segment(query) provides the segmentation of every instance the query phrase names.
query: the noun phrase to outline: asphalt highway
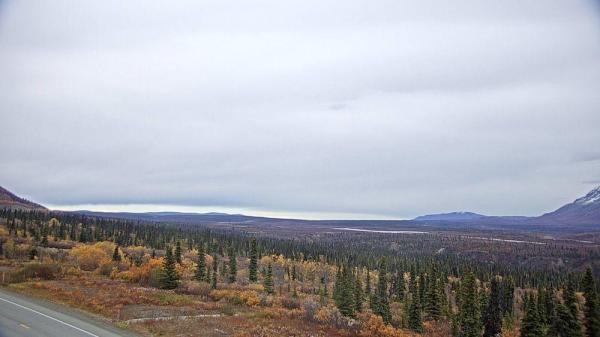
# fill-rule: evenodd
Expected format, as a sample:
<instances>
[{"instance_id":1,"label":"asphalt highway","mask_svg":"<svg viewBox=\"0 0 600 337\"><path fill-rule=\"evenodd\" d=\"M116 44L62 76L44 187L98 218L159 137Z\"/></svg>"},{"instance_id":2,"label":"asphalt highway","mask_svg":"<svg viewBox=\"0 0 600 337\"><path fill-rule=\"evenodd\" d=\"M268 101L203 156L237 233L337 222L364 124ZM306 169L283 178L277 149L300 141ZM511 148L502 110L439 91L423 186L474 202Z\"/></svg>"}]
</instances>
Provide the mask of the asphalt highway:
<instances>
[{"instance_id":1,"label":"asphalt highway","mask_svg":"<svg viewBox=\"0 0 600 337\"><path fill-rule=\"evenodd\" d=\"M84 314L53 303L31 298L0 289L0 337L111 337L136 336L136 335L105 323Z\"/></svg>"}]
</instances>

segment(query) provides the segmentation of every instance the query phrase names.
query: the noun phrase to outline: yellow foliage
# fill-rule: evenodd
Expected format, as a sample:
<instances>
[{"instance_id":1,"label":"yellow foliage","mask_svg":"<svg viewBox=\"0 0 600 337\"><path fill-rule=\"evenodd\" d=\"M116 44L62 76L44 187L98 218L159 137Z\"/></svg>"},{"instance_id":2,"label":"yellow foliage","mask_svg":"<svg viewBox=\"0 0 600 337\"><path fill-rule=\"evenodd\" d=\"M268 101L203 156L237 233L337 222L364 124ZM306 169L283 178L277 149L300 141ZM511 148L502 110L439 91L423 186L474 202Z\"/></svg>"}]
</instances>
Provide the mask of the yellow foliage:
<instances>
[{"instance_id":1,"label":"yellow foliage","mask_svg":"<svg viewBox=\"0 0 600 337\"><path fill-rule=\"evenodd\" d=\"M331 305L324 306L319 309L316 313L315 316L315 320L316 320L321 323L326 324L330 323L335 314L338 310L335 306L330 304Z\"/></svg>"},{"instance_id":2,"label":"yellow foliage","mask_svg":"<svg viewBox=\"0 0 600 337\"><path fill-rule=\"evenodd\" d=\"M259 304L260 300L257 293L254 291L244 291L240 293L240 297L245 304L249 306L255 306Z\"/></svg>"},{"instance_id":3,"label":"yellow foliage","mask_svg":"<svg viewBox=\"0 0 600 337\"><path fill-rule=\"evenodd\" d=\"M93 246L103 250L109 257L112 257L113 251L114 253L115 244L109 241L102 241L94 244Z\"/></svg>"},{"instance_id":4,"label":"yellow foliage","mask_svg":"<svg viewBox=\"0 0 600 337\"><path fill-rule=\"evenodd\" d=\"M85 271L92 271L97 269L100 265L101 261L105 260L110 258L109 251L110 253L109 245L114 245L109 242L100 242L93 245L80 245L75 247L70 251L70 255L74 258L81 269Z\"/></svg>"},{"instance_id":5,"label":"yellow foliage","mask_svg":"<svg viewBox=\"0 0 600 337\"><path fill-rule=\"evenodd\" d=\"M264 256L262 257L260 261L260 263L265 265L269 263L283 265L285 264L286 260L284 256L280 254L272 254L274 255Z\"/></svg>"},{"instance_id":6,"label":"yellow foliage","mask_svg":"<svg viewBox=\"0 0 600 337\"><path fill-rule=\"evenodd\" d=\"M264 286L261 284L253 283L248 285L248 289L253 290L259 292L265 291L264 290Z\"/></svg>"},{"instance_id":7,"label":"yellow foliage","mask_svg":"<svg viewBox=\"0 0 600 337\"><path fill-rule=\"evenodd\" d=\"M151 275L153 269L161 267L163 258L156 258L154 259L150 259L148 262L138 266L133 265L129 270L120 272L117 268L114 268L111 274L111 278L118 278L129 282L136 283L147 283Z\"/></svg>"},{"instance_id":8,"label":"yellow foliage","mask_svg":"<svg viewBox=\"0 0 600 337\"><path fill-rule=\"evenodd\" d=\"M66 271L66 275L73 276L81 276L82 272L78 267L69 267Z\"/></svg>"},{"instance_id":9,"label":"yellow foliage","mask_svg":"<svg viewBox=\"0 0 600 337\"><path fill-rule=\"evenodd\" d=\"M414 334L405 332L401 330L395 328L389 325L384 324L383 320L380 316L371 314L365 314L360 316L361 326L359 335L362 337L403 337L414 336Z\"/></svg>"},{"instance_id":10,"label":"yellow foliage","mask_svg":"<svg viewBox=\"0 0 600 337\"><path fill-rule=\"evenodd\" d=\"M255 306L259 304L260 300L256 291L250 290L246 290L242 291L226 289L222 289L218 290L213 290L209 293L209 297L215 301L220 301L218 300L224 299L232 303L241 304L245 304L249 306Z\"/></svg>"}]
</instances>

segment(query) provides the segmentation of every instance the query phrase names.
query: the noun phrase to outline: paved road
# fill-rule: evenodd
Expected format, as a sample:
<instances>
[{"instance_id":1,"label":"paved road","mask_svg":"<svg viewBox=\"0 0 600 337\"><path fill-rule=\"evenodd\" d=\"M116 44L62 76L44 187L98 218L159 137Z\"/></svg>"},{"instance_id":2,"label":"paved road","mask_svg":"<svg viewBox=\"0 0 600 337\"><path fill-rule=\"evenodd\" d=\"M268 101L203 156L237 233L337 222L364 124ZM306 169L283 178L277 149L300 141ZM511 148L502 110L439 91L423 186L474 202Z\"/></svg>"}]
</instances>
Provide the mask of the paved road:
<instances>
[{"instance_id":1,"label":"paved road","mask_svg":"<svg viewBox=\"0 0 600 337\"><path fill-rule=\"evenodd\" d=\"M86 315L52 303L30 298L0 289L0 337L104 337L135 336L135 335L89 317Z\"/></svg>"}]
</instances>

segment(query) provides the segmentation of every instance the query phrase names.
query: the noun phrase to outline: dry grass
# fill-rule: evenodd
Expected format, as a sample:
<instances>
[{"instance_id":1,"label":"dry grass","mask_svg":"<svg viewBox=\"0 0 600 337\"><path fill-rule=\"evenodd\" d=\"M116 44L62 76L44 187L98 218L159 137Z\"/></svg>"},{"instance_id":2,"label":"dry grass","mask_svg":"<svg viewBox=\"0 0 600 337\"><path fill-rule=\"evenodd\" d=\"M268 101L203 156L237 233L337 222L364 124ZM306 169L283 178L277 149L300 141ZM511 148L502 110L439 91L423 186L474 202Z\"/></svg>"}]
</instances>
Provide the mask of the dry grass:
<instances>
[{"instance_id":1,"label":"dry grass","mask_svg":"<svg viewBox=\"0 0 600 337\"><path fill-rule=\"evenodd\" d=\"M101 278L97 275L85 274L84 276L50 281L36 281L13 284L9 287L19 292L71 306L109 318L119 325L127 327L147 336L296 336L300 337L341 336L351 336L346 333L314 323L302 319L302 311L279 308L252 306L242 302L237 304L225 298L216 301L203 299L199 296L179 294L172 291L141 287L123 281ZM126 324L125 321L133 318L179 316L194 316L204 314L219 314L223 316L150 321ZM240 291L226 290L237 293Z\"/></svg>"}]
</instances>

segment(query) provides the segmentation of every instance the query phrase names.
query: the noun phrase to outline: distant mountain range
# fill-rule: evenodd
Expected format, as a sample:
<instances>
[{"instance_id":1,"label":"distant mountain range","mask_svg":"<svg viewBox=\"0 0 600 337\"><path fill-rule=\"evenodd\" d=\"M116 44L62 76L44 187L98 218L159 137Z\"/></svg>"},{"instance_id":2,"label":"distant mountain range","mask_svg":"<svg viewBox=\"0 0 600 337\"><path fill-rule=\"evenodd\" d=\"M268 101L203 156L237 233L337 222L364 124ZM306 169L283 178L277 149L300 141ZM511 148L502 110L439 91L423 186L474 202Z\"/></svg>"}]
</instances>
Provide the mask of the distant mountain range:
<instances>
[{"instance_id":1,"label":"distant mountain range","mask_svg":"<svg viewBox=\"0 0 600 337\"><path fill-rule=\"evenodd\" d=\"M419 216L413 219L415 221L455 221L470 220L481 219L487 216L471 212L452 212L450 213L444 213L434 214Z\"/></svg>"},{"instance_id":2,"label":"distant mountain range","mask_svg":"<svg viewBox=\"0 0 600 337\"><path fill-rule=\"evenodd\" d=\"M600 187L597 187L584 196L552 212L535 217L515 216L488 216L471 212L456 212L425 215L417 217L411 220L317 220L286 219L250 216L240 214L212 213L149 212L143 213L121 212L73 211L76 213L91 216L135 220L180 223L254 223L275 224L283 226L297 224L317 224L331 226L348 226L357 225L366 226L389 227L412 225L434 224L438 227L447 226L501 228L512 226L527 227L550 226L554 227L569 226L583 226L587 228L591 225L600 226ZM17 196L4 188L0 187L0 208L5 208L29 210L48 210L45 207Z\"/></svg>"},{"instance_id":3,"label":"distant mountain range","mask_svg":"<svg viewBox=\"0 0 600 337\"><path fill-rule=\"evenodd\" d=\"M569 204L563 206L552 212L543 215L538 219L545 221L550 221L562 223L573 223L600 224L600 186L599 186L582 197Z\"/></svg>"},{"instance_id":4,"label":"distant mountain range","mask_svg":"<svg viewBox=\"0 0 600 337\"><path fill-rule=\"evenodd\" d=\"M232 214L212 212L206 213L163 212L146 212L142 213L124 212L103 212L83 210L74 212L90 216L115 218L133 220L153 221L164 222L191 223L197 222L202 223L206 222L209 223L221 222L226 223L236 223L260 221L265 222L285 219L280 219L261 217L250 216L239 214Z\"/></svg>"},{"instance_id":5,"label":"distant mountain range","mask_svg":"<svg viewBox=\"0 0 600 337\"><path fill-rule=\"evenodd\" d=\"M470 212L457 212L427 215L417 217L412 221L447 222L452 222L490 224L541 224L550 225L554 224L575 225L600 225L600 185L584 196L552 212L544 214L540 216L529 217L519 216L488 216Z\"/></svg>"}]
</instances>

